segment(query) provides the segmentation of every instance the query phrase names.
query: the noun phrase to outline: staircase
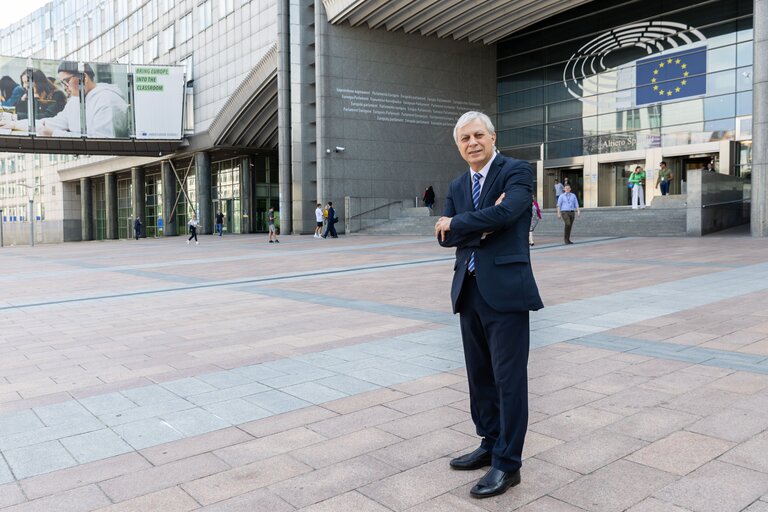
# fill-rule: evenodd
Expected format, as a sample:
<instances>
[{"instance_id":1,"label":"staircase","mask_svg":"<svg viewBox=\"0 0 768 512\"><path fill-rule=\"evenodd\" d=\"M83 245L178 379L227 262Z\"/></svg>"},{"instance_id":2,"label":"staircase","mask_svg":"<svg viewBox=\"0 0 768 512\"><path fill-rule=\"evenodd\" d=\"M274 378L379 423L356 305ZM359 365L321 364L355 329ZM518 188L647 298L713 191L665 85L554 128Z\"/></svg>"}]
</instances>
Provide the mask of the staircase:
<instances>
[{"instance_id":1,"label":"staircase","mask_svg":"<svg viewBox=\"0 0 768 512\"><path fill-rule=\"evenodd\" d=\"M588 236L686 236L686 205L678 200L673 204L667 204L651 207L644 209L633 210L629 207L605 207L581 210L581 216L574 221L573 237ZM435 211L431 216L428 208L406 208L400 217L364 229L359 233L371 235L411 235L434 236L434 223L440 215ZM543 218L535 229L535 234L559 236L563 234L563 222L557 219L555 209L541 211Z\"/></svg>"}]
</instances>

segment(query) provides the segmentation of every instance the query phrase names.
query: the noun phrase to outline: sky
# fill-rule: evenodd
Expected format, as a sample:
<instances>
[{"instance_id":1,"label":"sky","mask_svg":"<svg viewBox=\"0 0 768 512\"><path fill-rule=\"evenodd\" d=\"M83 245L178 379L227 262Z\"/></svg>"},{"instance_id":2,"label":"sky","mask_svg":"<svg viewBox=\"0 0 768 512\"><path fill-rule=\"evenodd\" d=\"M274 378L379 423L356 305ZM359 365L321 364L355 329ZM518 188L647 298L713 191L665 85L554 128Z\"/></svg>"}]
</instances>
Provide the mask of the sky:
<instances>
[{"instance_id":1,"label":"sky","mask_svg":"<svg viewBox=\"0 0 768 512\"><path fill-rule=\"evenodd\" d=\"M14 23L43 6L51 0L19 0L9 1L3 1L2 12L2 19L0 22L0 28L4 28Z\"/></svg>"}]
</instances>

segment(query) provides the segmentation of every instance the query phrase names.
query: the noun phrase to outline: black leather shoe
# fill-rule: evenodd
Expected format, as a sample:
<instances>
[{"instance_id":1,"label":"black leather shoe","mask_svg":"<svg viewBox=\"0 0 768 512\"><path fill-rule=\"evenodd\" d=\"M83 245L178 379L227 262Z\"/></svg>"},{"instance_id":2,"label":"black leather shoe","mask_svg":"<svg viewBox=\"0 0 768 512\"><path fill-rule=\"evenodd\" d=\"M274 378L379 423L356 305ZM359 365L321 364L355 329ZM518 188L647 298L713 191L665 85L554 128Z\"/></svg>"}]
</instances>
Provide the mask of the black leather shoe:
<instances>
[{"instance_id":1,"label":"black leather shoe","mask_svg":"<svg viewBox=\"0 0 768 512\"><path fill-rule=\"evenodd\" d=\"M482 468L491 465L492 456L490 452L481 447L480 447L472 452L453 459L450 461L450 465L453 469L462 470L473 470Z\"/></svg>"},{"instance_id":2,"label":"black leather shoe","mask_svg":"<svg viewBox=\"0 0 768 512\"><path fill-rule=\"evenodd\" d=\"M502 494L506 492L511 487L518 485L521 481L520 471L510 472L506 472L496 468L492 467L478 482L470 491L471 496L475 498L485 498Z\"/></svg>"}]
</instances>

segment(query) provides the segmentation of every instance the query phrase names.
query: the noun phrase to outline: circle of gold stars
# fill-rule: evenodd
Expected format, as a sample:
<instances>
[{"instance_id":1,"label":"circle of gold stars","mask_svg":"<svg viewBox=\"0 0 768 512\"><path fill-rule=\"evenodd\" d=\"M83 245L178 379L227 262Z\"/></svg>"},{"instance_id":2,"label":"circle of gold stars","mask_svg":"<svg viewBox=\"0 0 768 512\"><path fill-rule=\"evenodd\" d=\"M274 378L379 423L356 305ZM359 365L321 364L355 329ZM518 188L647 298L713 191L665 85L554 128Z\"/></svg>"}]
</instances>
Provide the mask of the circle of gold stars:
<instances>
[{"instance_id":1,"label":"circle of gold stars","mask_svg":"<svg viewBox=\"0 0 768 512\"><path fill-rule=\"evenodd\" d=\"M687 70L687 64L683 63L680 58L675 59L669 58L665 61L661 61L658 65L658 68L653 70L653 75L655 75L651 80L653 86L653 90L658 92L660 96L672 97L675 93L680 93L682 87L686 85L689 74ZM682 72L682 79L679 81L673 81L668 89L661 88L657 83L657 77L655 76L666 66L671 66L676 64Z\"/></svg>"}]
</instances>

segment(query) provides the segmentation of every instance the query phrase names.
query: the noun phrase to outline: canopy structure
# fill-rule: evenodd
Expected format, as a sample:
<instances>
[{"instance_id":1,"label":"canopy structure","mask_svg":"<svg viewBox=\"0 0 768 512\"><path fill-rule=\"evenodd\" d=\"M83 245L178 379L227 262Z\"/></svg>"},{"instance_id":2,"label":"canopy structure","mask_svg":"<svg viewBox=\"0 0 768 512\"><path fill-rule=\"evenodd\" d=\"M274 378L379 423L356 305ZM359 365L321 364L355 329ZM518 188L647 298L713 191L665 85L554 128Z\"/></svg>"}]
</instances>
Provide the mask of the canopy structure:
<instances>
[{"instance_id":1,"label":"canopy structure","mask_svg":"<svg viewBox=\"0 0 768 512\"><path fill-rule=\"evenodd\" d=\"M536 23L546 18L589 2L590 0L374 0L323 0L330 24L348 22L354 26L366 25L371 28L384 28L390 31L402 30L408 33L416 33L427 36L432 35L443 38L449 37L487 44L492 44L521 29Z\"/></svg>"}]
</instances>

